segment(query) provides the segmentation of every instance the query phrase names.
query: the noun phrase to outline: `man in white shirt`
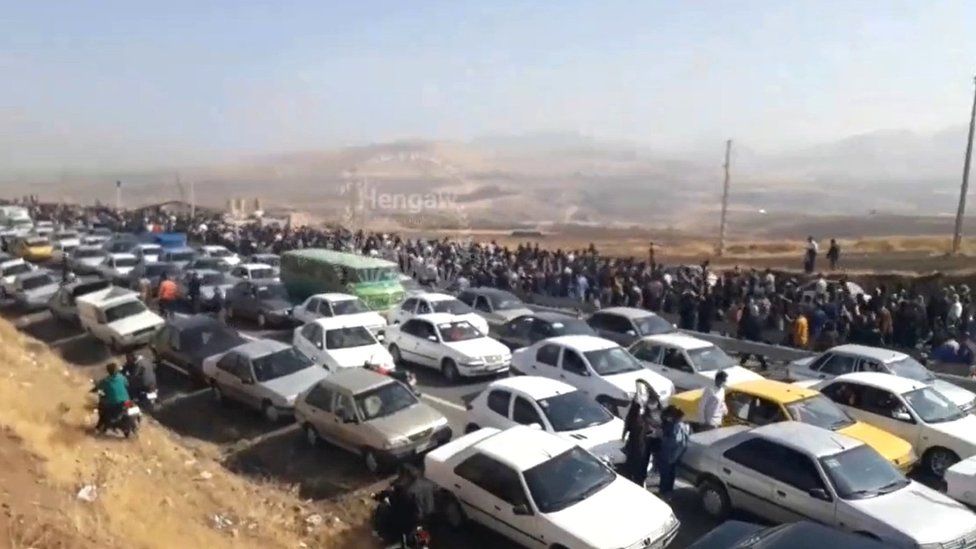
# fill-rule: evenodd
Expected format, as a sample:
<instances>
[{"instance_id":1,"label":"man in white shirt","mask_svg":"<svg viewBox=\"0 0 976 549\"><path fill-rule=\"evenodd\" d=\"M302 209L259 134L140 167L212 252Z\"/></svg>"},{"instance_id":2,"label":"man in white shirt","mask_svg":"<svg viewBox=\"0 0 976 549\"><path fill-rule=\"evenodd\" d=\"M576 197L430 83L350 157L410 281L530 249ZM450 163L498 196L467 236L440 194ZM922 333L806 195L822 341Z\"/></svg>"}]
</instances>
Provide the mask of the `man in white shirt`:
<instances>
[{"instance_id":1,"label":"man in white shirt","mask_svg":"<svg viewBox=\"0 0 976 549\"><path fill-rule=\"evenodd\" d=\"M714 385L706 388L700 401L698 413L701 430L711 430L722 426L727 410L725 399L725 386L727 379L727 373L723 371L719 371L715 376Z\"/></svg>"}]
</instances>

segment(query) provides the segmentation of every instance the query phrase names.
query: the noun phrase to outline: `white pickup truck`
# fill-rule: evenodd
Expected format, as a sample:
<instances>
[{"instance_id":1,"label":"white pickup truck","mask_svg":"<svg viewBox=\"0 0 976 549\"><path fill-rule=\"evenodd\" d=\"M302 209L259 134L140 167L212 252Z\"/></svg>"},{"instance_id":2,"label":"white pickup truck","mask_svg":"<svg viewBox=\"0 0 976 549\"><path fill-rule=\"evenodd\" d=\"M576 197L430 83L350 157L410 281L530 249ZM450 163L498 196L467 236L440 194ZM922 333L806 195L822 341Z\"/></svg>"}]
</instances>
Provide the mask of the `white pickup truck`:
<instances>
[{"instance_id":1,"label":"white pickup truck","mask_svg":"<svg viewBox=\"0 0 976 549\"><path fill-rule=\"evenodd\" d=\"M116 351L121 351L146 344L157 330L164 324L163 318L149 310L139 298L137 293L120 287L113 286L108 288L80 296L76 301L80 322L83 329Z\"/></svg>"}]
</instances>

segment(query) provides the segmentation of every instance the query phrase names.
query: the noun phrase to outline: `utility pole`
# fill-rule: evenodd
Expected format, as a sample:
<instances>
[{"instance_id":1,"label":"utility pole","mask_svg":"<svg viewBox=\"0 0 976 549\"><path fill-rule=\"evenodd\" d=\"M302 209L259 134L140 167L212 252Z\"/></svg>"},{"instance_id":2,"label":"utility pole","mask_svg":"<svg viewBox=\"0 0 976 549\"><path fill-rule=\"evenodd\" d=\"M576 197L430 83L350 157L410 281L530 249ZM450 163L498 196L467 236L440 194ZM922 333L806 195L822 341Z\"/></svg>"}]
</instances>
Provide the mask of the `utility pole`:
<instances>
[{"instance_id":1,"label":"utility pole","mask_svg":"<svg viewBox=\"0 0 976 549\"><path fill-rule=\"evenodd\" d=\"M955 224L952 246L952 255L957 255L960 251L962 235L962 228L968 190L968 183L973 146L974 134L974 129L976 129L976 92L974 92L974 98L969 129L967 145L964 163L964 169L959 202ZM976 84L976 78L974 78L974 84Z\"/></svg>"},{"instance_id":2,"label":"utility pole","mask_svg":"<svg viewBox=\"0 0 976 549\"><path fill-rule=\"evenodd\" d=\"M122 184L120 180L116 180L116 210L120 211L122 208L122 197L121 190Z\"/></svg>"},{"instance_id":3,"label":"utility pole","mask_svg":"<svg viewBox=\"0 0 976 549\"><path fill-rule=\"evenodd\" d=\"M732 140L727 140L726 145L724 168L724 181L721 213L719 243L717 253L718 256L722 256L725 250L726 228L726 222L730 182L730 157Z\"/></svg>"},{"instance_id":4,"label":"utility pole","mask_svg":"<svg viewBox=\"0 0 976 549\"><path fill-rule=\"evenodd\" d=\"M191 179L190 184L189 182L190 188L190 208L191 218L195 217L196 202L195 191L195 181Z\"/></svg>"}]
</instances>

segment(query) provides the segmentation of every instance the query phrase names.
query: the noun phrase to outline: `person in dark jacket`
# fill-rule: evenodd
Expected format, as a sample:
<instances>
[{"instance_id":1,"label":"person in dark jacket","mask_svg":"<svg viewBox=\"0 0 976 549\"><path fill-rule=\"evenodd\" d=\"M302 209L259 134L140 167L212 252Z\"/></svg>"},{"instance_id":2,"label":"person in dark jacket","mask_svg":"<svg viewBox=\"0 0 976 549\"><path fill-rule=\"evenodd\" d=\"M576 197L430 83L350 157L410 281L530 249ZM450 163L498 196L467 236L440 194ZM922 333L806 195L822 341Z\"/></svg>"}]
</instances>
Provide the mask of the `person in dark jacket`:
<instances>
[{"instance_id":1,"label":"person in dark jacket","mask_svg":"<svg viewBox=\"0 0 976 549\"><path fill-rule=\"evenodd\" d=\"M684 413L674 405L670 405L662 411L661 440L659 449L655 457L654 465L659 474L660 478L658 493L660 497L667 499L673 491L674 487L677 466L687 447L690 430L687 424L682 421Z\"/></svg>"},{"instance_id":2,"label":"person in dark jacket","mask_svg":"<svg viewBox=\"0 0 976 549\"><path fill-rule=\"evenodd\" d=\"M762 323L758 313L758 307L750 300L743 309L741 318L739 322L738 333L740 338L749 341L761 342L762 338ZM763 370L767 370L767 364L764 356L760 354L755 355ZM744 365L753 355L749 353L742 353L740 365Z\"/></svg>"},{"instance_id":3,"label":"person in dark jacket","mask_svg":"<svg viewBox=\"0 0 976 549\"><path fill-rule=\"evenodd\" d=\"M715 318L716 313L715 296L710 290L706 290L704 294L699 301L698 305L697 320L697 331L704 333L710 333L712 329L712 324Z\"/></svg>"},{"instance_id":4,"label":"person in dark jacket","mask_svg":"<svg viewBox=\"0 0 976 549\"><path fill-rule=\"evenodd\" d=\"M627 411L622 437L625 442L624 451L626 456L625 471L624 476L640 486L644 486L647 476L648 465L651 457L656 450L659 442L662 407L658 395L646 382L638 381L635 395Z\"/></svg>"}]
</instances>

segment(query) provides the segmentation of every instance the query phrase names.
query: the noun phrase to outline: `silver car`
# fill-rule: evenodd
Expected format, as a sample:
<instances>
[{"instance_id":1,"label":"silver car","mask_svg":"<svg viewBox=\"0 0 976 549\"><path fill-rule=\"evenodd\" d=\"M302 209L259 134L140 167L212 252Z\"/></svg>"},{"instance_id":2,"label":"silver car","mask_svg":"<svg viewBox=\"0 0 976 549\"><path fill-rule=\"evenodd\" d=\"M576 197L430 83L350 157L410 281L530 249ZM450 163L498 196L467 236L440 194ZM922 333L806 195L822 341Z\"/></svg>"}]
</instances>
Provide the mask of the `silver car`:
<instances>
[{"instance_id":1,"label":"silver car","mask_svg":"<svg viewBox=\"0 0 976 549\"><path fill-rule=\"evenodd\" d=\"M221 354L204 359L203 373L211 388L214 398L219 402L226 400L236 401L261 411L272 424L293 413L295 402L298 395L325 377L329 372L316 365L290 345L267 339L262 339L246 343Z\"/></svg>"},{"instance_id":2,"label":"silver car","mask_svg":"<svg viewBox=\"0 0 976 549\"><path fill-rule=\"evenodd\" d=\"M49 300L57 291L60 283L46 270L38 270L19 275L15 278L13 296L18 306L26 310L34 310L46 308Z\"/></svg>"},{"instance_id":3,"label":"silver car","mask_svg":"<svg viewBox=\"0 0 976 549\"><path fill-rule=\"evenodd\" d=\"M976 516L967 508L944 495L907 478L871 447L850 437L801 422L779 422L752 429L740 426L717 429L692 435L679 466L679 474L698 487L703 508L712 518L725 519L733 509L740 509L777 523L812 520L877 539L892 547L971 547L976 540Z\"/></svg>"},{"instance_id":4,"label":"silver car","mask_svg":"<svg viewBox=\"0 0 976 549\"><path fill-rule=\"evenodd\" d=\"M69 269L78 274L93 274L97 273L97 269L107 255L107 253L101 246L95 245L87 245L81 244L73 252L69 254L67 262Z\"/></svg>"},{"instance_id":5,"label":"silver car","mask_svg":"<svg viewBox=\"0 0 976 549\"><path fill-rule=\"evenodd\" d=\"M305 432L308 442L313 445L323 440L362 456L368 471L378 472L398 462L415 456L448 442L453 435L446 418L439 412L419 400L409 388L393 378L365 368L348 368L335 372L300 396L295 405L295 416Z\"/></svg>"}]
</instances>

